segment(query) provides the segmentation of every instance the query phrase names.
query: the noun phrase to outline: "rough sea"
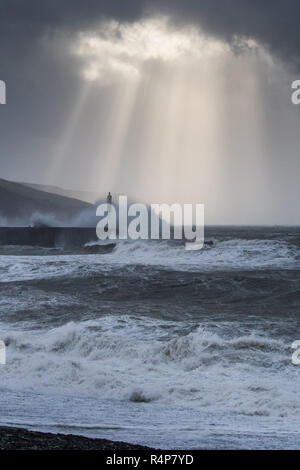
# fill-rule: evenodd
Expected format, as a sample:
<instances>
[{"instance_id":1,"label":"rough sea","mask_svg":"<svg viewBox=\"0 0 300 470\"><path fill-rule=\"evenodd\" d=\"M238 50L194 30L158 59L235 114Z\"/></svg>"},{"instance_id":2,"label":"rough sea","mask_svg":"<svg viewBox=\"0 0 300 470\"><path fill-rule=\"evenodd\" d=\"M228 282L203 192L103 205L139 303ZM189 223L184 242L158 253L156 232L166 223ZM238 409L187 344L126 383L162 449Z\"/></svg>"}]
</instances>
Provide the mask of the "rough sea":
<instances>
[{"instance_id":1,"label":"rough sea","mask_svg":"<svg viewBox=\"0 0 300 470\"><path fill-rule=\"evenodd\" d=\"M185 251L183 241L118 241L113 253L88 255L64 254L63 250L39 249L31 252L21 247L0 247L0 339L6 342L7 363L0 366L0 424L53 432L71 433L131 442L167 449L266 449L300 448L300 367L292 364L292 342L300 339L300 228L264 227L207 227L205 233L206 239L214 242L200 251Z\"/></svg>"}]
</instances>

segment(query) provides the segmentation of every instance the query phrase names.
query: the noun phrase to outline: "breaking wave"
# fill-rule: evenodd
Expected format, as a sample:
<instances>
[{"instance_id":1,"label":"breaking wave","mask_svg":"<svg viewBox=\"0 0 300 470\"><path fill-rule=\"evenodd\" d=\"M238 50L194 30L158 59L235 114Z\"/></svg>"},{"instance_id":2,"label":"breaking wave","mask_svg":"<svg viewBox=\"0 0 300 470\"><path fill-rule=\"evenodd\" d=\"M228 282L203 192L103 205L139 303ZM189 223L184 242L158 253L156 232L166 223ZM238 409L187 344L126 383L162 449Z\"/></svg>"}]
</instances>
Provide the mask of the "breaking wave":
<instances>
[{"instance_id":1,"label":"breaking wave","mask_svg":"<svg viewBox=\"0 0 300 470\"><path fill-rule=\"evenodd\" d=\"M208 271L236 269L244 270L276 268L292 269L299 266L299 260L297 248L285 241L269 240L249 240L236 239L232 240L222 241L213 240L214 244L198 251L185 251L183 243L172 241L118 241L112 253L95 255L53 255L49 257L41 256L0 256L0 281L6 282L19 280L49 278L64 276L74 276L78 277L95 274L101 271L109 271L121 266L140 265L171 269L181 271Z\"/></svg>"},{"instance_id":2,"label":"breaking wave","mask_svg":"<svg viewBox=\"0 0 300 470\"><path fill-rule=\"evenodd\" d=\"M42 392L54 390L75 395L98 395L102 398L108 398L147 403L153 401L208 408L214 410L230 410L240 414L274 416L300 415L299 380L291 363L291 347L281 339L272 339L258 332L247 335L240 331L230 336L219 330L218 334L210 327L201 325L196 328L187 323L183 325L180 335L172 322L126 316L104 318L79 323L71 322L61 327L49 330L36 330L20 331L12 328L3 335L7 346L8 366L1 370L2 381L7 388L33 390Z\"/></svg>"}]
</instances>

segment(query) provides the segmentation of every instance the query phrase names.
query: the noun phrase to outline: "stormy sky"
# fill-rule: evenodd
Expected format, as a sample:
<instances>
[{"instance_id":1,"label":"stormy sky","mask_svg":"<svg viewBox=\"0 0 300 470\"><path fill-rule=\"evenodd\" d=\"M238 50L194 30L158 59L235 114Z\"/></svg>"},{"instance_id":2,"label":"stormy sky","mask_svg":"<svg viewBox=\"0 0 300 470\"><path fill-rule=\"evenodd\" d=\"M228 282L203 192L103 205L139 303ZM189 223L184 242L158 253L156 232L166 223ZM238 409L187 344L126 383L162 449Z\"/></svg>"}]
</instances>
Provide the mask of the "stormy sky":
<instances>
[{"instance_id":1,"label":"stormy sky","mask_svg":"<svg viewBox=\"0 0 300 470\"><path fill-rule=\"evenodd\" d=\"M54 0L41 2L37 0L0 0L0 79L7 83L7 105L0 105L0 177L13 180L58 185L66 188L104 192L116 191L146 202L206 203L206 223L299 224L300 168L299 152L300 106L291 104L291 82L300 78L300 4L295 0L280 1L234 0L131 0L127 2L120 0Z\"/></svg>"}]
</instances>

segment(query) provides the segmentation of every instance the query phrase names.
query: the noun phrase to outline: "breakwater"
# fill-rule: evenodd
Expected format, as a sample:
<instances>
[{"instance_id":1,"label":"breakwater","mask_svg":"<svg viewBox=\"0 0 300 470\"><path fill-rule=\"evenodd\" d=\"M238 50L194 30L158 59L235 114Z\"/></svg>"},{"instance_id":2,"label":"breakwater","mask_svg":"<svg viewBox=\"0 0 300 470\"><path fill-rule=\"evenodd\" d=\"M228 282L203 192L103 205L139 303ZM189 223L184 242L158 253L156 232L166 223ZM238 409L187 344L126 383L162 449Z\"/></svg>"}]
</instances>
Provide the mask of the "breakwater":
<instances>
[{"instance_id":1,"label":"breakwater","mask_svg":"<svg viewBox=\"0 0 300 470\"><path fill-rule=\"evenodd\" d=\"M97 240L96 230L92 227L0 227L0 245L15 245L28 246L53 247L73 248L82 247L85 243Z\"/></svg>"}]
</instances>

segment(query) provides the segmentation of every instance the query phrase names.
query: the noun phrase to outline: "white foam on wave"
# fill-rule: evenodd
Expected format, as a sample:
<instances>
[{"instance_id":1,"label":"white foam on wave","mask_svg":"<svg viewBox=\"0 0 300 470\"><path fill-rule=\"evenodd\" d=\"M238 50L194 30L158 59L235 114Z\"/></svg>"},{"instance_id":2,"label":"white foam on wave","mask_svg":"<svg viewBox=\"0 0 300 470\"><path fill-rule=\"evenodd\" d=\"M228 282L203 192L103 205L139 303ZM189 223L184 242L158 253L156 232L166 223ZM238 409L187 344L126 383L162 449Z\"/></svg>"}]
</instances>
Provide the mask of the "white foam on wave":
<instances>
[{"instance_id":1,"label":"white foam on wave","mask_svg":"<svg viewBox=\"0 0 300 470\"><path fill-rule=\"evenodd\" d=\"M277 267L290 266L295 263L296 251L287 242L271 240L253 240L233 239L235 240L220 241L214 240L214 245L197 251L186 251L183 244L165 241L161 242L149 241L122 242L117 244L117 249L112 253L111 260L123 263L133 263L149 265L161 265L173 268L185 270L201 270L232 269L236 268L245 269L255 269L267 267Z\"/></svg>"},{"instance_id":2,"label":"white foam on wave","mask_svg":"<svg viewBox=\"0 0 300 470\"><path fill-rule=\"evenodd\" d=\"M126 316L115 317L106 317L96 320L77 323L72 322L51 330L20 331L16 329L2 330L1 334L7 345L7 365L1 369L1 384L12 390L33 390L43 393L55 390L75 396L84 395L138 402L151 402L181 404L208 409L235 412L239 414L271 416L300 416L300 402L299 393L300 379L291 363L290 345L281 340L275 340L259 333L247 335L237 329L229 338L202 325L190 332L190 325L185 325L180 335L172 322Z\"/></svg>"},{"instance_id":3,"label":"white foam on wave","mask_svg":"<svg viewBox=\"0 0 300 470\"><path fill-rule=\"evenodd\" d=\"M116 247L111 254L89 255L31 256L0 256L0 282L9 282L19 280L44 279L65 276L74 276L81 277L103 271L108 271L124 266L141 265L186 271L210 271L231 269L294 268L299 266L296 249L286 242L270 240L245 240L238 239L226 241L215 241L215 245L198 251L186 251L183 244L166 241L118 241Z\"/></svg>"}]
</instances>

